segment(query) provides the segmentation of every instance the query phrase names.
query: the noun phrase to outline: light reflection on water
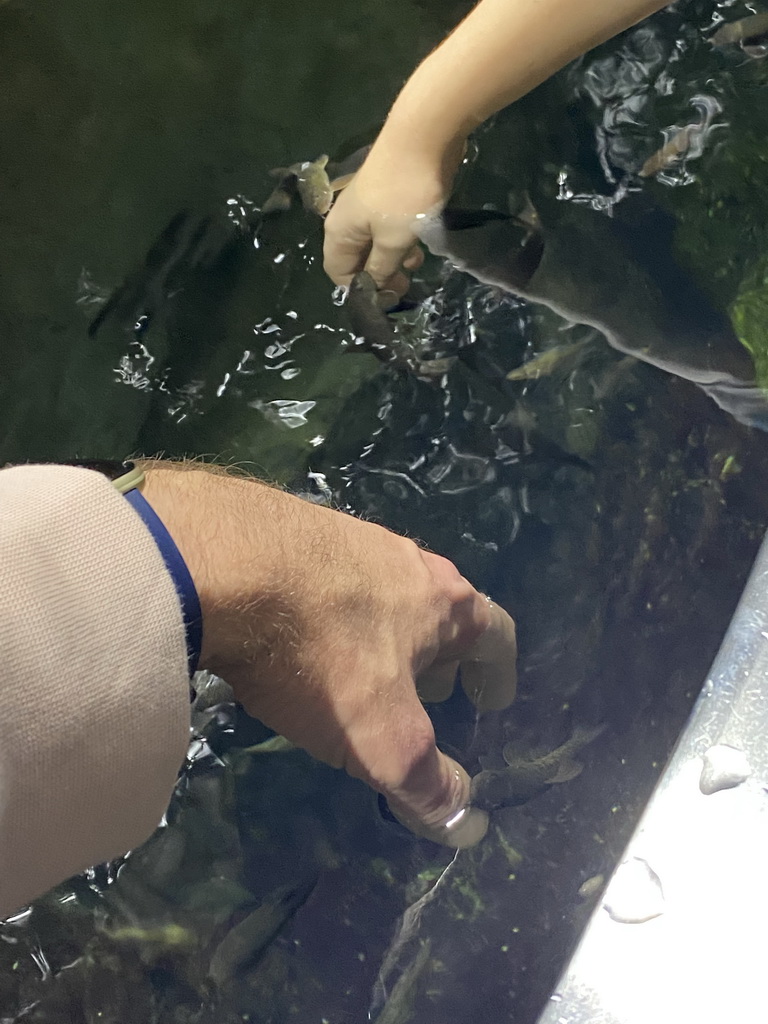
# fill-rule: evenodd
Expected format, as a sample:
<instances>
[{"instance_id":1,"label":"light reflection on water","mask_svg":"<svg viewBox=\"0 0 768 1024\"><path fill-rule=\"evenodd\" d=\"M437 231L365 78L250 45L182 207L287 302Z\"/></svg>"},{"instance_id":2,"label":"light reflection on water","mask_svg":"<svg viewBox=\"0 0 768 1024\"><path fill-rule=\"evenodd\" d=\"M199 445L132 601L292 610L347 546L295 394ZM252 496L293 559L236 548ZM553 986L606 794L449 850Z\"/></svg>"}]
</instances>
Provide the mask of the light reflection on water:
<instances>
[{"instance_id":1,"label":"light reflection on water","mask_svg":"<svg viewBox=\"0 0 768 1024\"><path fill-rule=\"evenodd\" d=\"M250 403L252 407L257 409L274 422L280 423L291 429L306 425L308 421L308 414L315 408L315 401L274 400L265 404L258 399Z\"/></svg>"}]
</instances>

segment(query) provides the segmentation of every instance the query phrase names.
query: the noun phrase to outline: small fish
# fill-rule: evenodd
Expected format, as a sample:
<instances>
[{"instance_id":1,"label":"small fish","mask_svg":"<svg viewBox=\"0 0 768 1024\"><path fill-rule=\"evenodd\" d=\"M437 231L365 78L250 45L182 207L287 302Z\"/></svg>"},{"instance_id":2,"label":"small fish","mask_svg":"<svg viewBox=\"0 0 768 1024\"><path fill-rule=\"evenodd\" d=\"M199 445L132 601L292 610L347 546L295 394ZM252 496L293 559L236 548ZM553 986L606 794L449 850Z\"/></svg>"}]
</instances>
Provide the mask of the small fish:
<instances>
[{"instance_id":1,"label":"small fish","mask_svg":"<svg viewBox=\"0 0 768 1024\"><path fill-rule=\"evenodd\" d=\"M712 126L713 119L721 110L719 103L710 96L697 96L691 101L702 114L700 121L672 130L664 145L649 157L642 166L639 172L639 177L651 177L670 167L683 157L697 158L702 155L706 138Z\"/></svg>"},{"instance_id":2,"label":"small fish","mask_svg":"<svg viewBox=\"0 0 768 1024\"><path fill-rule=\"evenodd\" d=\"M515 381L520 380L533 380L545 376L549 376L557 367L579 353L591 339L583 339L575 344L558 346L543 353L507 374L507 379Z\"/></svg>"},{"instance_id":3,"label":"small fish","mask_svg":"<svg viewBox=\"0 0 768 1024\"><path fill-rule=\"evenodd\" d=\"M398 352L398 341L394 322L384 313L384 309L397 303L397 297L394 292L379 291L373 278L365 271L360 271L353 277L349 287L346 303L353 332L363 342L350 351L369 351L382 362L408 369L412 366L407 357Z\"/></svg>"},{"instance_id":4,"label":"small fish","mask_svg":"<svg viewBox=\"0 0 768 1024\"><path fill-rule=\"evenodd\" d=\"M577 727L570 739L554 750L540 756L521 756L510 743L506 745L503 752L508 768L480 772L472 781L472 804L489 809L522 803L544 791L552 785L569 781L575 778L582 772L583 766L572 758L574 754L592 741L604 731L605 725L594 727Z\"/></svg>"},{"instance_id":5,"label":"small fish","mask_svg":"<svg viewBox=\"0 0 768 1024\"><path fill-rule=\"evenodd\" d=\"M275 892L231 929L227 933L215 949L210 961L208 975L219 988L236 977L239 972L258 961L281 930L307 900L315 885L314 881L309 885L300 888L286 887Z\"/></svg>"},{"instance_id":6,"label":"small fish","mask_svg":"<svg viewBox=\"0 0 768 1024\"><path fill-rule=\"evenodd\" d=\"M398 339L394 322L386 314L385 310L393 308L399 301L396 293L389 290L378 290L375 281L366 271L360 271L353 278L349 287L347 303L351 327L359 341L349 352L369 352L386 365L424 377L438 377L444 375L455 364L455 357L450 357L421 361L411 347Z\"/></svg>"},{"instance_id":7,"label":"small fish","mask_svg":"<svg viewBox=\"0 0 768 1024\"><path fill-rule=\"evenodd\" d=\"M329 157L324 154L314 160L298 162L286 167L274 168L269 172L271 176L279 179L278 186L266 202L262 212L285 208L285 197L288 196L290 206L290 193L293 188L298 192L304 207L307 211L323 216L329 211L333 198L333 193L326 168Z\"/></svg>"},{"instance_id":8,"label":"small fish","mask_svg":"<svg viewBox=\"0 0 768 1024\"><path fill-rule=\"evenodd\" d=\"M174 948L195 947L199 941L193 931L178 924L167 924L147 927L135 926L125 926L112 930L102 929L102 934L118 944L129 944L162 946L169 949Z\"/></svg>"},{"instance_id":9,"label":"small fish","mask_svg":"<svg viewBox=\"0 0 768 1024\"><path fill-rule=\"evenodd\" d=\"M768 36L768 12L754 15L732 22L723 24L709 39L714 48L722 48L733 45L739 45L746 51L751 44L762 37ZM757 57L762 54L753 54Z\"/></svg>"},{"instance_id":10,"label":"small fish","mask_svg":"<svg viewBox=\"0 0 768 1024\"><path fill-rule=\"evenodd\" d=\"M669 140L646 160L639 171L639 177L651 177L666 169L688 153L700 127L699 125L688 125L673 132Z\"/></svg>"},{"instance_id":11,"label":"small fish","mask_svg":"<svg viewBox=\"0 0 768 1024\"><path fill-rule=\"evenodd\" d=\"M146 330L154 316L164 307L168 298L179 286L179 281L195 269L211 266L235 239L231 226L210 215L198 215L183 211L172 218L148 252L143 266L132 274L114 291L90 324L88 334L92 338L109 317L130 326L137 333Z\"/></svg>"},{"instance_id":12,"label":"small fish","mask_svg":"<svg viewBox=\"0 0 768 1024\"><path fill-rule=\"evenodd\" d=\"M262 206L262 214L288 211L294 196L298 194L305 209L310 212L323 216L329 211L334 194L344 189L351 181L362 165L371 149L370 145L357 150L344 160L330 164L328 156L324 154L313 161L299 161L287 167L280 167L270 170L269 175L279 179L278 184Z\"/></svg>"}]
</instances>

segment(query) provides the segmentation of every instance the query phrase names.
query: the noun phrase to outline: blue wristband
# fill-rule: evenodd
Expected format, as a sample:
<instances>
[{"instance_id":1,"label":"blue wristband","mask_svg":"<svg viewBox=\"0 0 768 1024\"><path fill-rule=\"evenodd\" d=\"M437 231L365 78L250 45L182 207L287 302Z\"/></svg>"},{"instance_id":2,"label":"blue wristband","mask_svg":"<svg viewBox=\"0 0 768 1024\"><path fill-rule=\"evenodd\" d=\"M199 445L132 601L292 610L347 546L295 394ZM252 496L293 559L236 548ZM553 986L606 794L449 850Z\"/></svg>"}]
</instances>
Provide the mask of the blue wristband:
<instances>
[{"instance_id":1,"label":"blue wristband","mask_svg":"<svg viewBox=\"0 0 768 1024\"><path fill-rule=\"evenodd\" d=\"M138 489L134 488L126 492L124 496L144 522L155 541L173 581L181 605L185 629L189 671L190 677L195 674L201 653L203 625L201 608L198 594L192 577L175 543L161 520Z\"/></svg>"}]
</instances>

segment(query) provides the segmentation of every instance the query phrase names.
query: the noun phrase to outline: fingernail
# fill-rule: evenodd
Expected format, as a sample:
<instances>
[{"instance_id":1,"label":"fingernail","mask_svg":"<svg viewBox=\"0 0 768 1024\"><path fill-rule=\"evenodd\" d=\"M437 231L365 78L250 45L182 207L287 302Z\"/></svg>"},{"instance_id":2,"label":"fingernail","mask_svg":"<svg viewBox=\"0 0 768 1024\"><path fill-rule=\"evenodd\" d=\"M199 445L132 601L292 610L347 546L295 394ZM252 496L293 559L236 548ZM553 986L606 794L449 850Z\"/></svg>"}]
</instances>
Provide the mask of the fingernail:
<instances>
[{"instance_id":1,"label":"fingernail","mask_svg":"<svg viewBox=\"0 0 768 1024\"><path fill-rule=\"evenodd\" d=\"M436 843L456 849L461 849L473 846L480 842L488 830L489 818L487 812L471 805L467 799L470 788L470 780L463 768L454 762L454 774L455 790L462 801L440 821L426 824L407 812L399 811L389 808L395 819L415 834Z\"/></svg>"}]
</instances>

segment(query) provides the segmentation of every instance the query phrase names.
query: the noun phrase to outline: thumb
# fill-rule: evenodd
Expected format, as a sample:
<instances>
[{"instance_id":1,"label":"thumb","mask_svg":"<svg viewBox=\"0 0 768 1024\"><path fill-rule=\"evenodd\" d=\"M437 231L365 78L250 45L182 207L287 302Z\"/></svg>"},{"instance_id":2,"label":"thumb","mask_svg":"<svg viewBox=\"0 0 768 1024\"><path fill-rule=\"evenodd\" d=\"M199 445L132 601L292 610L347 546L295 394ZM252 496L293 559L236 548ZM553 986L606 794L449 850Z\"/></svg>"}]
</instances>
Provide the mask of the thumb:
<instances>
[{"instance_id":1,"label":"thumb","mask_svg":"<svg viewBox=\"0 0 768 1024\"><path fill-rule=\"evenodd\" d=\"M402 824L418 835L454 848L472 846L482 839L488 827L487 813L469 806L471 781L462 767L438 750L432 725L411 684L409 699L390 706L389 713L375 715L376 732L355 738L345 768L351 774L362 779L385 797L392 812Z\"/></svg>"}]
</instances>

